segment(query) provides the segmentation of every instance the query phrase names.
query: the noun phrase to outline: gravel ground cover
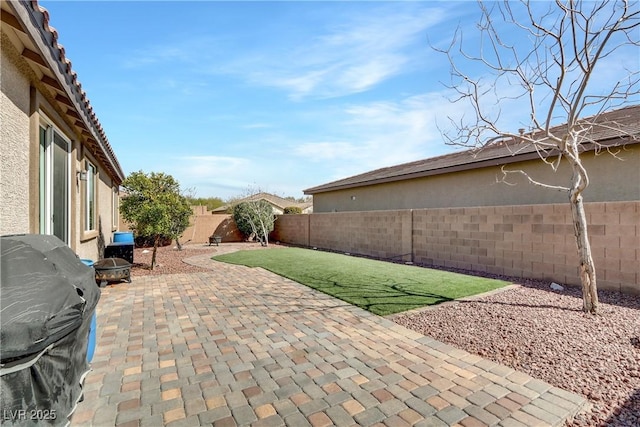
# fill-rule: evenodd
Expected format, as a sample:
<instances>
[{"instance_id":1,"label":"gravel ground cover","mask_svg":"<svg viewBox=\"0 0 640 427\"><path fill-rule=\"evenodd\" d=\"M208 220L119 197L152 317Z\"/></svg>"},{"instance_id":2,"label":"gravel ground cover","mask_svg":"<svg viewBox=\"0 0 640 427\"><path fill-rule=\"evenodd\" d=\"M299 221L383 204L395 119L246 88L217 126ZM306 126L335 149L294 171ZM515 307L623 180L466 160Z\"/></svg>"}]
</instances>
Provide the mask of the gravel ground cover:
<instances>
[{"instance_id":1,"label":"gravel ground cover","mask_svg":"<svg viewBox=\"0 0 640 427\"><path fill-rule=\"evenodd\" d=\"M401 314L393 318L397 323L483 357L524 372L558 387L586 396L593 405L589 412L579 414L568 426L640 426L640 297L611 292L599 292L601 314L594 316L581 312L582 302L580 289L566 288L562 291L554 291L549 288L550 283L528 282L508 290L476 299L439 306L418 312Z\"/></svg>"},{"instance_id":2,"label":"gravel ground cover","mask_svg":"<svg viewBox=\"0 0 640 427\"><path fill-rule=\"evenodd\" d=\"M216 254L216 246L192 245L184 246L182 251L175 250L173 245L159 247L156 256L156 265L154 269L150 270L153 248L134 248L134 263L131 270L131 277L154 275L205 272L209 270L182 262L182 259L210 252L212 256Z\"/></svg>"},{"instance_id":3,"label":"gravel ground cover","mask_svg":"<svg viewBox=\"0 0 640 427\"><path fill-rule=\"evenodd\" d=\"M182 262L184 259L195 256L208 254L212 257L215 255L232 251L243 250L253 250L268 249L263 247L259 243L247 242L240 242L236 243L225 243L218 246L210 246L206 244L191 244L183 245L181 252L173 245L159 247L156 256L156 265L153 270L149 269L151 262L153 248L134 248L134 263L131 270L131 277L154 275L205 272L210 270ZM279 248L284 246L272 244L267 247L270 249Z\"/></svg>"},{"instance_id":4,"label":"gravel ground cover","mask_svg":"<svg viewBox=\"0 0 640 427\"><path fill-rule=\"evenodd\" d=\"M586 315L581 310L582 303L580 289L567 287L562 291L554 291L549 288L550 283L511 279L520 286L487 296L437 306L419 311L396 315L392 319L402 325L478 355L521 371L554 385L585 396L593 403L590 412L579 414L568 426L613 426L640 427L640 296L600 291L600 314L596 316ZM180 252L170 246L159 248L157 258L158 266L152 271L148 269L151 258L151 251L144 253L144 249L135 249L132 276L200 272L208 270L182 262L184 258L208 253L212 255L224 251L219 248L202 245L188 245ZM240 249L251 248L248 244Z\"/></svg>"}]
</instances>

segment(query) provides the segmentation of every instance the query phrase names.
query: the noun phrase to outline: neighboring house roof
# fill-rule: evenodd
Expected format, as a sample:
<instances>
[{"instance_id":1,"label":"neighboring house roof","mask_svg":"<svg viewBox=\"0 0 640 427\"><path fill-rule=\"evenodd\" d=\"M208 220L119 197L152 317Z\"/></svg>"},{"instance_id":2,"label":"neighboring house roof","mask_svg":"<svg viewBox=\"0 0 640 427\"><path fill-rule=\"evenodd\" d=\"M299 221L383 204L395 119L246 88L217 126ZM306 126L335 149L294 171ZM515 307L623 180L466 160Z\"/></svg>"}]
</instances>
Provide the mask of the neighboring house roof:
<instances>
[{"instance_id":1,"label":"neighboring house roof","mask_svg":"<svg viewBox=\"0 0 640 427\"><path fill-rule=\"evenodd\" d=\"M468 150L383 168L331 182L304 190L304 194L315 194L325 192L417 178L484 167L500 165L539 158L539 154L534 146L530 144L518 144L512 141L501 140L477 149ZM601 114L596 120L597 124L589 133L590 140L608 146L625 144L640 143L637 137L640 133L640 105L632 106ZM585 146L585 150L594 148L594 144ZM561 126L552 128L559 133Z\"/></svg>"},{"instance_id":2,"label":"neighboring house roof","mask_svg":"<svg viewBox=\"0 0 640 427\"><path fill-rule=\"evenodd\" d=\"M35 0L30 1L2 1L2 5L0 18L4 27L3 32L7 34L14 45L29 64L42 85L67 117L69 122L82 137L84 144L95 157L101 161L114 180L121 182L124 178L124 174L104 131L79 81L70 61L65 55L65 48L58 43L58 33L49 23L49 12Z\"/></svg>"},{"instance_id":3,"label":"neighboring house roof","mask_svg":"<svg viewBox=\"0 0 640 427\"><path fill-rule=\"evenodd\" d=\"M299 207L303 210L312 206L312 203L299 203L265 192L262 192L237 200L232 204L225 205L217 208L212 211L214 213L226 212L232 208L234 204L236 204L247 201L265 200L273 206L281 210L287 207Z\"/></svg>"}]
</instances>

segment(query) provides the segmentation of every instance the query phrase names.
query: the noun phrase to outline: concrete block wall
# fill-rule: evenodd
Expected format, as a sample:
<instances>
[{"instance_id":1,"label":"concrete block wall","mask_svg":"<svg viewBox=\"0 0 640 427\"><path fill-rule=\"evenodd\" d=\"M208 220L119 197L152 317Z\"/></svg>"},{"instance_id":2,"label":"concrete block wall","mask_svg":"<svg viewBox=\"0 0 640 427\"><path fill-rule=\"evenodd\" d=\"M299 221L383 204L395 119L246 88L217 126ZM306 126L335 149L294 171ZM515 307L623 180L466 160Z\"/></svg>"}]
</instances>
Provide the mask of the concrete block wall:
<instances>
[{"instance_id":1,"label":"concrete block wall","mask_svg":"<svg viewBox=\"0 0 640 427\"><path fill-rule=\"evenodd\" d=\"M456 268L519 277L542 279L570 285L579 285L576 248L569 204L564 204L512 206L328 213L279 217L276 226L279 241L382 258L391 258L423 264ZM624 202L587 203L585 207L589 223L590 239L595 262L599 289L607 289L640 294L640 201Z\"/></svg>"},{"instance_id":2,"label":"concrete block wall","mask_svg":"<svg viewBox=\"0 0 640 427\"><path fill-rule=\"evenodd\" d=\"M579 285L577 253L569 204L555 204L483 208L443 209L421 210L414 211L414 262L511 276L541 279L572 285ZM592 203L586 205L591 245L595 263L599 288L639 293L640 227L639 208L640 202L617 202L613 203Z\"/></svg>"},{"instance_id":3,"label":"concrete block wall","mask_svg":"<svg viewBox=\"0 0 640 427\"><path fill-rule=\"evenodd\" d=\"M318 247L381 258L400 260L411 260L410 238L411 234L411 211L404 210L396 211L382 211L323 213L310 215L310 245Z\"/></svg>"},{"instance_id":4,"label":"concrete block wall","mask_svg":"<svg viewBox=\"0 0 640 427\"><path fill-rule=\"evenodd\" d=\"M290 244L302 246L310 246L309 233L310 219L310 215L294 214L290 214L286 215L279 215L274 225L274 229L270 236L270 241L285 241Z\"/></svg>"},{"instance_id":5,"label":"concrete block wall","mask_svg":"<svg viewBox=\"0 0 640 427\"><path fill-rule=\"evenodd\" d=\"M464 269L520 277L545 278L554 277L563 283L568 283L566 275L567 256L572 248L567 243L566 216L562 205L542 205L537 207L534 215L532 206L518 206L419 210L414 212L414 261L418 263Z\"/></svg>"},{"instance_id":6,"label":"concrete block wall","mask_svg":"<svg viewBox=\"0 0 640 427\"><path fill-rule=\"evenodd\" d=\"M593 228L598 226L599 230L594 230L591 240L592 249L596 255L596 266L605 274L599 273L604 284L615 287L618 282L622 292L640 294L640 201L632 203L594 203L591 209L586 211Z\"/></svg>"}]
</instances>

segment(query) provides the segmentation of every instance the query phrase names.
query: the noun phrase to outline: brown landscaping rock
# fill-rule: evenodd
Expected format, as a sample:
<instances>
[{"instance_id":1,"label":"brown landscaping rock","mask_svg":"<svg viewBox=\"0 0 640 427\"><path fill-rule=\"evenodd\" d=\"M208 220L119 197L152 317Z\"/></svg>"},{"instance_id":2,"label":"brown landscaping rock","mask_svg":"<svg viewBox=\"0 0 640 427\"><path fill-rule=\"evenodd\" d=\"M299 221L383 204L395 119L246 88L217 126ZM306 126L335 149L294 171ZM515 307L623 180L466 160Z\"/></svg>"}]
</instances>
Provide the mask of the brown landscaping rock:
<instances>
[{"instance_id":1,"label":"brown landscaping rock","mask_svg":"<svg viewBox=\"0 0 640 427\"><path fill-rule=\"evenodd\" d=\"M599 316L586 315L581 311L582 303L580 289L566 288L562 291L552 291L548 283L530 282L525 285L486 297L403 315L395 316L394 321L426 335L526 373L561 388L586 396L592 404L590 412L578 414L569 426L609 425L614 426L640 426L640 349L634 345L640 333L640 297L612 292L599 292L601 304Z\"/></svg>"}]
</instances>

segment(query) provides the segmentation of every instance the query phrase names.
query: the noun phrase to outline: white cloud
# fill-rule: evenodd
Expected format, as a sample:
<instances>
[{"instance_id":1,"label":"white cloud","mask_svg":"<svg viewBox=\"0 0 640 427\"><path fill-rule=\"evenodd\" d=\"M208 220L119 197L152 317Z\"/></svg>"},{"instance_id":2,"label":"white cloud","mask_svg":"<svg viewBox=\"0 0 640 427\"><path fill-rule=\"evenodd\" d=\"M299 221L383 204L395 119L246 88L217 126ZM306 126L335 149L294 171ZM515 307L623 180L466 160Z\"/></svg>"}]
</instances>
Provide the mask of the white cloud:
<instances>
[{"instance_id":1,"label":"white cloud","mask_svg":"<svg viewBox=\"0 0 640 427\"><path fill-rule=\"evenodd\" d=\"M436 125L436 118L441 118L449 113L453 114L460 111L462 107L452 105L445 97L445 91L406 97L398 101L383 101L348 106L339 115L343 118L333 125L336 140L307 141L293 145L293 153L301 158L318 163L322 163L329 176L328 180L340 178L378 168L416 160L454 151L455 147L446 146L439 130Z\"/></svg>"},{"instance_id":2,"label":"white cloud","mask_svg":"<svg viewBox=\"0 0 640 427\"><path fill-rule=\"evenodd\" d=\"M278 162L258 157L254 158L208 155L186 156L176 158L173 162L164 164L163 169L176 178L183 189L197 189L195 197L206 197L213 196L228 199L245 194L248 190L258 188L262 190L283 196L292 196L300 197L306 184L301 183L300 177L304 177L304 165L289 163L285 160Z\"/></svg>"},{"instance_id":3,"label":"white cloud","mask_svg":"<svg viewBox=\"0 0 640 427\"><path fill-rule=\"evenodd\" d=\"M246 185L243 178L247 170L251 170L253 162L247 158L224 156L205 155L201 156L182 156L165 165L165 169L169 171L180 183L183 189L197 188L200 193L206 192L208 194L196 194L200 196L217 195L224 197L239 193Z\"/></svg>"},{"instance_id":4,"label":"white cloud","mask_svg":"<svg viewBox=\"0 0 640 427\"><path fill-rule=\"evenodd\" d=\"M172 67L180 75L190 70L203 75L229 75L238 77L254 85L282 89L293 100L308 98L331 98L365 91L394 76L412 71L416 62L415 47L422 46L427 50L426 32L431 27L443 21L446 15L445 6L409 2L388 4L374 3L369 7L333 4L322 12L316 9L300 16L298 22L291 22L287 15L270 17L279 31L272 34L259 34L264 37L253 45L245 45L242 37L236 39L228 37L187 34L173 34L170 42L134 49L126 55L122 66L126 68ZM190 81L180 80L182 85L192 85Z\"/></svg>"},{"instance_id":5,"label":"white cloud","mask_svg":"<svg viewBox=\"0 0 640 427\"><path fill-rule=\"evenodd\" d=\"M444 13L438 8L427 8L419 4L402 4L394 3L393 6L374 7L367 9L366 15L360 7L357 14L344 16L338 13L333 18L334 23L326 26L321 34L316 36L309 35L286 42L287 46L280 46L272 51L238 57L222 68L228 73L242 76L254 84L279 88L288 91L290 98L298 100L306 97L331 98L364 91L395 75L411 71L412 57L408 49L417 43L426 43L426 30L443 19Z\"/></svg>"}]
</instances>

